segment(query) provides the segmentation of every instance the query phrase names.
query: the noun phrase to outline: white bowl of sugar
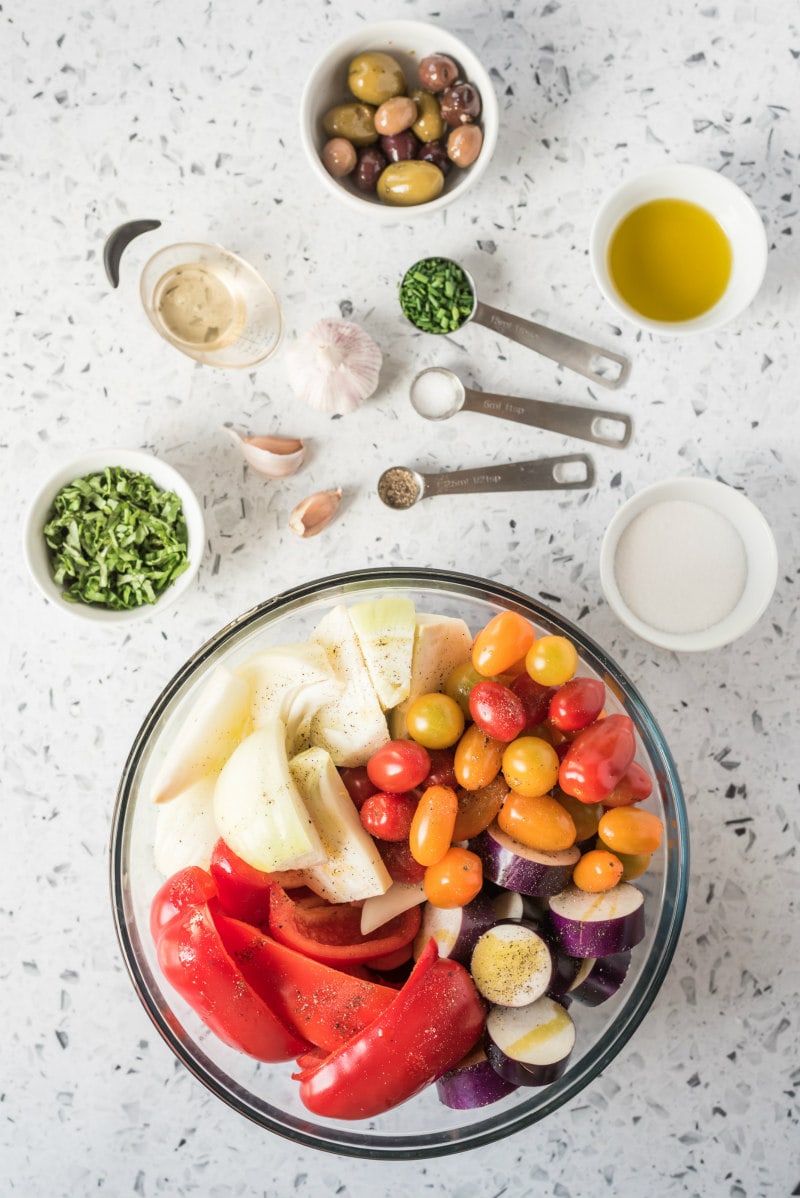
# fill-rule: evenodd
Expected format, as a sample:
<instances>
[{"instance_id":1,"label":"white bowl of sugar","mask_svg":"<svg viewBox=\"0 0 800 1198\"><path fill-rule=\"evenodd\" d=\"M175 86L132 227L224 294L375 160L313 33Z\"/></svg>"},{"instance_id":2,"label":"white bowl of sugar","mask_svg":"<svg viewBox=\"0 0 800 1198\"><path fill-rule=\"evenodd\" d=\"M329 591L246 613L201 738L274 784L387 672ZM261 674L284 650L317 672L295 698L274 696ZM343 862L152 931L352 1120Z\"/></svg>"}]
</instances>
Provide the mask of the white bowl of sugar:
<instances>
[{"instance_id":1,"label":"white bowl of sugar","mask_svg":"<svg viewBox=\"0 0 800 1198\"><path fill-rule=\"evenodd\" d=\"M761 512L744 494L725 484L710 479L676 478L651 485L629 499L610 521L601 549L600 576L606 599L617 617L638 636L661 647L678 651L706 651L726 645L746 633L766 611L777 581L778 555L772 530Z\"/></svg>"}]
</instances>

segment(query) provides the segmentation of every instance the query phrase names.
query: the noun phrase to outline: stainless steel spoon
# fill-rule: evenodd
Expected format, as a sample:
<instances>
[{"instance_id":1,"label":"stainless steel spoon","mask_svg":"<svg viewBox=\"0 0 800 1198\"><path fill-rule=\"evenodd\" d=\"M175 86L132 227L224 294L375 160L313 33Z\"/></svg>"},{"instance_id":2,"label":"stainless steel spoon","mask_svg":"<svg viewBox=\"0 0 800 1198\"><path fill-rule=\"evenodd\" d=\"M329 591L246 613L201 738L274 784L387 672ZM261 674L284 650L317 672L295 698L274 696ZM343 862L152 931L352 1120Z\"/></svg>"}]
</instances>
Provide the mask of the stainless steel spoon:
<instances>
[{"instance_id":1,"label":"stainless steel spoon","mask_svg":"<svg viewBox=\"0 0 800 1198\"><path fill-rule=\"evenodd\" d=\"M438 474L424 474L404 466L393 466L384 471L378 482L378 494L383 503L396 510L408 509L422 499L438 495L527 490L554 490L585 489L593 484L595 476L593 460L587 454L572 454L555 457L501 465L466 469Z\"/></svg>"},{"instance_id":2,"label":"stainless steel spoon","mask_svg":"<svg viewBox=\"0 0 800 1198\"><path fill-rule=\"evenodd\" d=\"M449 259L441 259L459 268L466 277L474 300L471 312L463 318L458 327L470 321L480 324L521 344L605 387L614 389L623 385L630 373L630 360L622 355L549 328L540 324L502 311L480 301L474 279L462 265ZM404 283L421 263L415 263L404 276ZM452 331L443 327L441 335ZM405 314L413 325L413 320ZM433 332L437 330L422 329Z\"/></svg>"},{"instance_id":3,"label":"stainless steel spoon","mask_svg":"<svg viewBox=\"0 0 800 1198\"><path fill-rule=\"evenodd\" d=\"M434 421L446 420L461 411L472 411L559 433L605 446L623 448L629 444L632 434L632 419L626 414L565 403L519 398L474 390L466 387L456 374L448 369L432 367L419 372L412 381L410 389L411 404L421 417Z\"/></svg>"}]
</instances>

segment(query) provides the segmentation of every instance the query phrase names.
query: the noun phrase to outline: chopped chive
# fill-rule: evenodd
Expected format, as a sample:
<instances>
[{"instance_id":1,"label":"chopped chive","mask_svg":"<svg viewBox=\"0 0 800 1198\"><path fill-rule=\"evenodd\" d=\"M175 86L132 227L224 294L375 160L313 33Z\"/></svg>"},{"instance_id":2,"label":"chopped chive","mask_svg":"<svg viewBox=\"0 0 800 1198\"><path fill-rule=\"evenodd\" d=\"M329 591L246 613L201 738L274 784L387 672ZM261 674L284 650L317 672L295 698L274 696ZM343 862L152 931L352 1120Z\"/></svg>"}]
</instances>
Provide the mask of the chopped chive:
<instances>
[{"instance_id":1,"label":"chopped chive","mask_svg":"<svg viewBox=\"0 0 800 1198\"><path fill-rule=\"evenodd\" d=\"M475 297L466 274L458 264L446 258L428 258L415 263L406 273L400 285L400 306L407 319L421 331L437 334L455 331L467 320L473 310Z\"/></svg>"}]
</instances>

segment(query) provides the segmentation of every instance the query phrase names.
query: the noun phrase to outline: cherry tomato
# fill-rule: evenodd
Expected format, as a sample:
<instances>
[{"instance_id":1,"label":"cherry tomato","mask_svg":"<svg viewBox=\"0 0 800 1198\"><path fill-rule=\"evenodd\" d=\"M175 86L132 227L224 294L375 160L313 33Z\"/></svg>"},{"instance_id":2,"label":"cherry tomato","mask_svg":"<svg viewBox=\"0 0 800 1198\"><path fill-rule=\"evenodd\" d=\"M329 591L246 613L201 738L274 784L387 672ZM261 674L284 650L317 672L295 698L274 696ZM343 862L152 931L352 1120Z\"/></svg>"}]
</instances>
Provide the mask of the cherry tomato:
<instances>
[{"instance_id":1,"label":"cherry tomato","mask_svg":"<svg viewBox=\"0 0 800 1198\"><path fill-rule=\"evenodd\" d=\"M515 840L531 848L544 852L558 852L572 847L576 839L576 828L571 816L551 795L526 796L511 789L497 817L499 827Z\"/></svg>"},{"instance_id":2,"label":"cherry tomato","mask_svg":"<svg viewBox=\"0 0 800 1198\"><path fill-rule=\"evenodd\" d=\"M526 796L535 796L544 795L555 786L559 775L559 766L558 755L553 747L540 737L524 736L512 741L505 749L502 759L502 771L506 781L512 790Z\"/></svg>"},{"instance_id":3,"label":"cherry tomato","mask_svg":"<svg viewBox=\"0 0 800 1198\"><path fill-rule=\"evenodd\" d=\"M440 785L449 786L455 789L458 784L454 767L454 751L452 748L429 750L430 769L424 785Z\"/></svg>"},{"instance_id":4,"label":"cherry tomato","mask_svg":"<svg viewBox=\"0 0 800 1198\"><path fill-rule=\"evenodd\" d=\"M604 845L613 851L636 855L654 852L660 845L664 828L659 817L650 812L633 807L621 807L607 811L601 819L598 828L598 833Z\"/></svg>"},{"instance_id":5,"label":"cherry tomato","mask_svg":"<svg viewBox=\"0 0 800 1198\"><path fill-rule=\"evenodd\" d=\"M432 786L425 790L417 806L411 825L409 836L409 844L412 855L418 863L427 866L433 865L441 859L451 845L458 805L455 791L450 787Z\"/></svg>"},{"instance_id":6,"label":"cherry tomato","mask_svg":"<svg viewBox=\"0 0 800 1198\"><path fill-rule=\"evenodd\" d=\"M601 804L591 804L583 803L557 788L553 795L571 816L576 827L576 843L580 843L589 839L597 834L597 829L604 810Z\"/></svg>"},{"instance_id":7,"label":"cherry tomato","mask_svg":"<svg viewBox=\"0 0 800 1198\"><path fill-rule=\"evenodd\" d=\"M543 686L530 677L526 671L516 676L510 684L510 689L521 699L526 715L526 723L522 733L530 733L547 719L551 699L554 693L553 688Z\"/></svg>"},{"instance_id":8,"label":"cherry tomato","mask_svg":"<svg viewBox=\"0 0 800 1198\"><path fill-rule=\"evenodd\" d=\"M340 776L356 808L360 810L366 799L377 792L378 788L374 785L370 779L365 766L357 767L343 767L339 769Z\"/></svg>"},{"instance_id":9,"label":"cherry tomato","mask_svg":"<svg viewBox=\"0 0 800 1198\"><path fill-rule=\"evenodd\" d=\"M506 742L513 740L521 733L526 723L526 712L521 699L508 687L497 681L483 680L472 688L469 699L470 713L476 726L492 738Z\"/></svg>"},{"instance_id":10,"label":"cherry tomato","mask_svg":"<svg viewBox=\"0 0 800 1198\"><path fill-rule=\"evenodd\" d=\"M412 794L377 792L366 800L361 808L360 815L362 825L373 837L386 841L403 841L408 839L412 820L417 807L417 800Z\"/></svg>"},{"instance_id":11,"label":"cherry tomato","mask_svg":"<svg viewBox=\"0 0 800 1198\"><path fill-rule=\"evenodd\" d=\"M458 666L450 673L445 684L445 693L457 703L465 716L469 718L469 696L473 687L485 677L476 671L470 660Z\"/></svg>"},{"instance_id":12,"label":"cherry tomato","mask_svg":"<svg viewBox=\"0 0 800 1198\"><path fill-rule=\"evenodd\" d=\"M647 869L651 860L652 854L648 853L638 854L624 854L617 851L615 854L621 862L623 867L622 876L622 881L631 881L641 876Z\"/></svg>"},{"instance_id":13,"label":"cherry tomato","mask_svg":"<svg viewBox=\"0 0 800 1198\"><path fill-rule=\"evenodd\" d=\"M461 847L451 846L439 861L426 869L424 881L425 896L433 906L441 908L451 908L462 907L471 901L480 891L483 883L482 862L477 855Z\"/></svg>"},{"instance_id":14,"label":"cherry tomato","mask_svg":"<svg viewBox=\"0 0 800 1198\"><path fill-rule=\"evenodd\" d=\"M586 677L577 677L568 681L557 690L550 701L548 716L551 723L562 732L573 732L583 729L596 720L603 708L605 701L605 685L601 680Z\"/></svg>"},{"instance_id":15,"label":"cherry tomato","mask_svg":"<svg viewBox=\"0 0 800 1198\"><path fill-rule=\"evenodd\" d=\"M446 694L432 692L420 696L412 702L406 713L406 725L409 736L415 741L428 749L440 749L452 746L458 741L464 729L465 723L464 714L457 702Z\"/></svg>"},{"instance_id":16,"label":"cherry tomato","mask_svg":"<svg viewBox=\"0 0 800 1198\"><path fill-rule=\"evenodd\" d=\"M603 799L603 805L608 808L627 806L647 798L652 791L653 784L650 776L642 766L633 760L611 793Z\"/></svg>"},{"instance_id":17,"label":"cherry tomato","mask_svg":"<svg viewBox=\"0 0 800 1198\"><path fill-rule=\"evenodd\" d=\"M475 725L470 725L462 736L456 748L454 765L458 784L466 790L478 790L488 785L499 773L505 744L488 736Z\"/></svg>"},{"instance_id":18,"label":"cherry tomato","mask_svg":"<svg viewBox=\"0 0 800 1198\"><path fill-rule=\"evenodd\" d=\"M425 872L425 866L417 862L412 856L408 840L398 842L376 841L376 847L393 881L411 885L416 884L423 880Z\"/></svg>"},{"instance_id":19,"label":"cherry tomato","mask_svg":"<svg viewBox=\"0 0 800 1198\"><path fill-rule=\"evenodd\" d=\"M584 802L593 803L604 801L618 783L633 760L636 745L633 724L629 716L623 715L611 715L594 723L579 733L567 748L559 770L559 785L563 791Z\"/></svg>"},{"instance_id":20,"label":"cherry tomato","mask_svg":"<svg viewBox=\"0 0 800 1198\"><path fill-rule=\"evenodd\" d=\"M483 676L500 674L513 666L518 660L526 655L535 638L535 631L529 620L517 612L507 610L496 614L478 634L473 645L472 662L475 669Z\"/></svg>"},{"instance_id":21,"label":"cherry tomato","mask_svg":"<svg viewBox=\"0 0 800 1198\"><path fill-rule=\"evenodd\" d=\"M425 748L413 741L405 740L393 740L386 743L373 754L366 766L369 778L378 790L394 793L406 792L421 784L426 778L430 768L430 759Z\"/></svg>"},{"instance_id":22,"label":"cherry tomato","mask_svg":"<svg viewBox=\"0 0 800 1198\"><path fill-rule=\"evenodd\" d=\"M579 889L589 893L601 893L611 889L621 880L623 872L622 862L614 853L600 849L593 849L584 854L577 863L573 871L572 880Z\"/></svg>"},{"instance_id":23,"label":"cherry tomato","mask_svg":"<svg viewBox=\"0 0 800 1198\"><path fill-rule=\"evenodd\" d=\"M498 774L493 781L486 786L477 790L458 789L457 793L458 809L453 834L453 841L468 840L476 836L491 824L497 815L505 799L509 792L509 788L502 775Z\"/></svg>"},{"instance_id":24,"label":"cherry tomato","mask_svg":"<svg viewBox=\"0 0 800 1198\"><path fill-rule=\"evenodd\" d=\"M526 669L531 678L545 686L561 686L573 677L578 667L579 661L577 651L571 641L562 636L549 635L541 637L534 641L526 656Z\"/></svg>"}]
</instances>

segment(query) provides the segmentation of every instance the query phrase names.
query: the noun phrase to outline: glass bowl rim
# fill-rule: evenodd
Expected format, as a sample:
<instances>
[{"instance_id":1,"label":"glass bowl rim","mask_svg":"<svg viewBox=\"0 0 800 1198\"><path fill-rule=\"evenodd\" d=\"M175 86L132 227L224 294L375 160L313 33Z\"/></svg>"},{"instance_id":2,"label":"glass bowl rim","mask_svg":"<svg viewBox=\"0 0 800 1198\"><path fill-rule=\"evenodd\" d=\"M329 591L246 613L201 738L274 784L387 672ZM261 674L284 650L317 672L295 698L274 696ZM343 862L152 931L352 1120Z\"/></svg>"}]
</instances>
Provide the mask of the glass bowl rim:
<instances>
[{"instance_id":1,"label":"glass bowl rim","mask_svg":"<svg viewBox=\"0 0 800 1198\"><path fill-rule=\"evenodd\" d=\"M490 579L442 569L406 566L369 568L338 573L302 583L257 604L222 627L193 653L166 684L143 720L123 768L112 819L110 842L110 884L114 924L124 963L142 1005L168 1047L195 1078L231 1108L259 1126L303 1147L364 1159L419 1160L474 1149L512 1135L550 1115L590 1084L623 1048L647 1014L663 982L678 943L688 895L689 857L688 817L677 768L659 726L630 679L593 639L566 617L520 591ZM141 755L159 718L184 684L212 653L241 631L276 612L286 612L329 591L357 591L382 583L430 586L460 590L475 599L491 600L562 625L583 652L588 652L623 690L627 704L634 709L648 752L664 770L664 782L674 803L676 851L665 856L664 897L656 930L657 956L651 957L636 984L642 992L627 1004L604 1034L603 1041L588 1051L578 1072L546 1087L551 1097L529 1109L529 1103L492 1116L464 1132L449 1130L410 1138L329 1128L308 1130L297 1120L285 1125L252 1103L245 1086L222 1084L215 1075L216 1067L196 1045L194 1053L187 1049L149 991L138 961L124 910L125 849L127 842L128 816L133 807L131 785ZM542 1091L534 1090L531 1098L541 1098Z\"/></svg>"}]
</instances>

